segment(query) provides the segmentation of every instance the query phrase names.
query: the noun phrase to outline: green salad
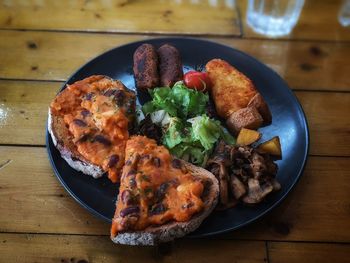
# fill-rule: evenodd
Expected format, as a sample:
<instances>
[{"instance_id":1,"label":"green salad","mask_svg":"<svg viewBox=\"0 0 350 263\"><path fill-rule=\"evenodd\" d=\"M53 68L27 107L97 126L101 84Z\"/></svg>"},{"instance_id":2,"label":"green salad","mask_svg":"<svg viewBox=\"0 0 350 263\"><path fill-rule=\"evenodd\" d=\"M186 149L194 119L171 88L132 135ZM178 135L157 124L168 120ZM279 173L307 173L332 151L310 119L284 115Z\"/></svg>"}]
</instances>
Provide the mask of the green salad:
<instances>
[{"instance_id":1,"label":"green salad","mask_svg":"<svg viewBox=\"0 0 350 263\"><path fill-rule=\"evenodd\" d=\"M186 87L181 80L174 84L173 88L166 87L162 87L149 90L152 100L146 103L142 108L143 113L150 116L152 122L162 128L162 136L161 140L163 145L167 147L173 155L197 165L204 166L209 156L213 150L215 144L219 139L223 139L227 144L235 144L235 139L228 133L226 129L221 126L220 121L209 118L206 113L206 107L209 100L208 94L203 93Z\"/></svg>"}]
</instances>

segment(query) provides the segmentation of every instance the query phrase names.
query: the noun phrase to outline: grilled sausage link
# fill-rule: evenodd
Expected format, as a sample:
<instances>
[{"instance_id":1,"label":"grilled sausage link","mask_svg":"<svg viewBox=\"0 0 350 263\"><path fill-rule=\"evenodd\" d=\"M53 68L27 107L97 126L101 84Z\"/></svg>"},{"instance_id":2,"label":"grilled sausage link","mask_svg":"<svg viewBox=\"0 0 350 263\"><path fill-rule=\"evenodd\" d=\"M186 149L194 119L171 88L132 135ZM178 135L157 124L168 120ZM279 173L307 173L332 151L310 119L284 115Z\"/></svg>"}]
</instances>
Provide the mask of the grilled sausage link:
<instances>
[{"instance_id":1,"label":"grilled sausage link","mask_svg":"<svg viewBox=\"0 0 350 263\"><path fill-rule=\"evenodd\" d=\"M180 80L182 80L183 76L182 64L180 54L178 50L175 47L168 44L165 44L160 47L157 51L159 62L160 85L162 86L166 86L170 87L176 82Z\"/></svg>"},{"instance_id":2,"label":"grilled sausage link","mask_svg":"<svg viewBox=\"0 0 350 263\"><path fill-rule=\"evenodd\" d=\"M158 57L155 49L153 45L149 44L144 44L139 47L136 50L133 57L134 63L133 69L134 73L136 87L141 90L145 90L159 86L158 63Z\"/></svg>"}]
</instances>

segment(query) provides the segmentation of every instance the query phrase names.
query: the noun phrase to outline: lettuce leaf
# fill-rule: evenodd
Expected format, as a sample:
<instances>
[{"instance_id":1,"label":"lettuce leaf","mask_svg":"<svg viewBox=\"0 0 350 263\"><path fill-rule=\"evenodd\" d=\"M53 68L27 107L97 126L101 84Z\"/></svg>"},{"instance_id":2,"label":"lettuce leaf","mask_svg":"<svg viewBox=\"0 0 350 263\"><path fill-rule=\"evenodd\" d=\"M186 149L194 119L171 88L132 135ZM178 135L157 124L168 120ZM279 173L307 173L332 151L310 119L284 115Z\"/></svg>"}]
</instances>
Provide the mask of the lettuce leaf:
<instances>
[{"instance_id":1,"label":"lettuce leaf","mask_svg":"<svg viewBox=\"0 0 350 263\"><path fill-rule=\"evenodd\" d=\"M223 139L227 144L235 144L235 139L221 126L220 121L209 118L205 113L207 104L209 99L208 95L188 88L180 81L176 83L171 89L167 87L157 88L148 91L153 99L142 107L144 114L150 114L153 122L162 125L163 133L162 140L162 144L168 148L173 155L197 165L204 166L206 163L216 143L219 139Z\"/></svg>"},{"instance_id":2,"label":"lettuce leaf","mask_svg":"<svg viewBox=\"0 0 350 263\"><path fill-rule=\"evenodd\" d=\"M153 101L147 102L142 109L145 115L146 114L159 110L165 110L170 116L174 117L178 117L186 119L192 117L203 114L205 113L206 105L209 99L208 95L204 93L195 90L189 89L180 81L176 83L172 88L166 87L156 88L149 91Z\"/></svg>"},{"instance_id":3,"label":"lettuce leaf","mask_svg":"<svg viewBox=\"0 0 350 263\"><path fill-rule=\"evenodd\" d=\"M146 114L153 112L157 110L165 110L170 115L174 117L178 116L177 115L177 110L176 106L173 101L171 94L171 89L168 87L162 87L164 88L160 88L150 89L149 92L152 98L152 100L146 103L142 108L142 109L145 115Z\"/></svg>"},{"instance_id":4,"label":"lettuce leaf","mask_svg":"<svg viewBox=\"0 0 350 263\"><path fill-rule=\"evenodd\" d=\"M203 115L184 121L178 118L171 118L169 125L167 126L163 135L163 143L170 151L173 154L179 158L189 161L192 163L203 166L206 162L213 149L215 144L220 138L224 139L228 144L233 144L235 139L224 130L219 121L211 119L206 115Z\"/></svg>"},{"instance_id":5,"label":"lettuce leaf","mask_svg":"<svg viewBox=\"0 0 350 263\"><path fill-rule=\"evenodd\" d=\"M184 118L193 117L199 115L204 114L206 109L206 105L208 102L209 98L207 94L192 89L188 89L182 82L177 82L172 89L171 95L178 109L178 116Z\"/></svg>"},{"instance_id":6,"label":"lettuce leaf","mask_svg":"<svg viewBox=\"0 0 350 263\"><path fill-rule=\"evenodd\" d=\"M170 149L181 143L191 141L189 127L186 127L186 124L180 119L176 117L170 118L170 122L164 130L163 135L163 145Z\"/></svg>"},{"instance_id":7,"label":"lettuce leaf","mask_svg":"<svg viewBox=\"0 0 350 263\"><path fill-rule=\"evenodd\" d=\"M189 143L181 143L174 147L174 148L170 149L171 154L172 154L184 160L192 163L198 165L203 166L207 163L206 162L209 157L210 152L203 149L203 147L199 146L195 146Z\"/></svg>"},{"instance_id":8,"label":"lettuce leaf","mask_svg":"<svg viewBox=\"0 0 350 263\"><path fill-rule=\"evenodd\" d=\"M203 115L192 119L191 124L192 122L192 137L193 141L199 140L204 149L209 150L213 149L214 145L221 137L226 143L231 144L235 142L234 138L226 131L223 128L218 120L210 119L207 115Z\"/></svg>"}]
</instances>

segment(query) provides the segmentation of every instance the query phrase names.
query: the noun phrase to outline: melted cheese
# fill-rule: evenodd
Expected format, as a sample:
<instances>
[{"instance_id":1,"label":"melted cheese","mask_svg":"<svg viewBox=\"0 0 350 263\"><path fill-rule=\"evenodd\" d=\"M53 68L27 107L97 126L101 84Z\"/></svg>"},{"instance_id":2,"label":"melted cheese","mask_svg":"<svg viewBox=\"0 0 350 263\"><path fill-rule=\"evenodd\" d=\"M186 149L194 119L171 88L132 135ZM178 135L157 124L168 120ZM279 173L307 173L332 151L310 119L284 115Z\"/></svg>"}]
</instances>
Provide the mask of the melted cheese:
<instances>
[{"instance_id":1,"label":"melted cheese","mask_svg":"<svg viewBox=\"0 0 350 263\"><path fill-rule=\"evenodd\" d=\"M181 222L190 220L192 216L202 210L204 206L201 196L204 188L203 183L192 175L182 167L179 160L174 160L167 149L162 146L158 146L154 140L141 136L135 136L128 140L126 148L126 162L122 173L121 182L115 215L112 224L111 235L114 236L119 232L129 230L141 230L151 225L160 225L172 220Z\"/></svg>"},{"instance_id":2,"label":"melted cheese","mask_svg":"<svg viewBox=\"0 0 350 263\"><path fill-rule=\"evenodd\" d=\"M132 119L135 108L135 95L126 89L122 83L118 81L114 81L103 76L92 76L83 80L67 86L55 99L51 105L52 114L61 115L71 134L77 150L85 159L94 164L100 166L109 173L109 177L112 182L117 182L124 162L124 153L127 140L129 136L128 129L129 123Z\"/></svg>"}]
</instances>

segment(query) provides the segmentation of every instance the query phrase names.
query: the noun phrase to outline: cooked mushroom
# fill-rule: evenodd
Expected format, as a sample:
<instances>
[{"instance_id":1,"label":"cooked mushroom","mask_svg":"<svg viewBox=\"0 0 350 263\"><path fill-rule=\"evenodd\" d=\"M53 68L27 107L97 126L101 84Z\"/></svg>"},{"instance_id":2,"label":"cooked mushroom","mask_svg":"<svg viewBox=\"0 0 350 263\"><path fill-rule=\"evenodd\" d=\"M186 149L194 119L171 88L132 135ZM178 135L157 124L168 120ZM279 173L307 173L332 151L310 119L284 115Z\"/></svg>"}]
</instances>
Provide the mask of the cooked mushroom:
<instances>
[{"instance_id":1,"label":"cooked mushroom","mask_svg":"<svg viewBox=\"0 0 350 263\"><path fill-rule=\"evenodd\" d=\"M260 177L267 169L265 162L265 159L259 154L255 152L254 152L251 157L251 168L253 175L255 179L259 179Z\"/></svg>"},{"instance_id":2,"label":"cooked mushroom","mask_svg":"<svg viewBox=\"0 0 350 263\"><path fill-rule=\"evenodd\" d=\"M243 203L254 204L261 202L270 192L279 190L281 187L275 178L278 168L271 158L268 154L261 154L250 146L233 146L227 145L223 142L220 142L217 146L212 156L207 163L207 169L215 175L219 181L220 191L220 201L218 206L218 210L226 209L235 205L241 199Z\"/></svg>"},{"instance_id":3,"label":"cooked mushroom","mask_svg":"<svg viewBox=\"0 0 350 263\"><path fill-rule=\"evenodd\" d=\"M233 195L237 200L239 199L244 195L245 195L247 191L244 184L236 177L236 176L232 175L230 177L230 182L231 190Z\"/></svg>"},{"instance_id":4,"label":"cooked mushroom","mask_svg":"<svg viewBox=\"0 0 350 263\"><path fill-rule=\"evenodd\" d=\"M271 192L272 192L273 188L272 184L268 183L264 184L265 185L260 185L259 181L256 179L251 178L251 179L248 180L248 194L241 200L245 203L250 204L255 204L261 202L265 197L265 196Z\"/></svg>"},{"instance_id":5,"label":"cooked mushroom","mask_svg":"<svg viewBox=\"0 0 350 263\"><path fill-rule=\"evenodd\" d=\"M220 196L220 202L223 204L227 204L228 202L228 177L227 170L224 165L224 164L221 163L220 165L219 174L219 178Z\"/></svg>"},{"instance_id":6,"label":"cooked mushroom","mask_svg":"<svg viewBox=\"0 0 350 263\"><path fill-rule=\"evenodd\" d=\"M221 205L226 207L228 203L229 199L228 186L229 177L227 169L232 165L232 162L229 157L229 152L230 146L226 145L223 141L220 141L216 147L214 156L212 158L208 160L207 165L207 169L213 173L215 175L219 182L220 192L220 203Z\"/></svg>"}]
</instances>

